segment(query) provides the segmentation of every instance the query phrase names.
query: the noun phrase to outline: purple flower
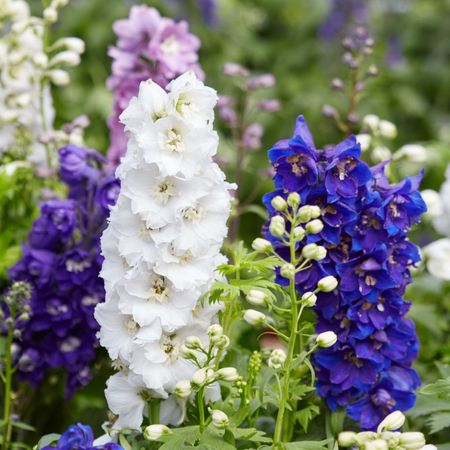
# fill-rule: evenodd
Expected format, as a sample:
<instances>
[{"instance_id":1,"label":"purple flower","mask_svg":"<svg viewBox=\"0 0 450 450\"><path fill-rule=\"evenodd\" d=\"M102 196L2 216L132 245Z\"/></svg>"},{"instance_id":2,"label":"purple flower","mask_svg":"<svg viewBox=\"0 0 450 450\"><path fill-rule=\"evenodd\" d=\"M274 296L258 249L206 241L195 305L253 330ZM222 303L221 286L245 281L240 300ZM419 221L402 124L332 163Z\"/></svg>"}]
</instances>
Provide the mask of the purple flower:
<instances>
[{"instance_id":1,"label":"purple flower","mask_svg":"<svg viewBox=\"0 0 450 450\"><path fill-rule=\"evenodd\" d=\"M118 194L118 183L111 176L107 176L101 165L105 158L93 151L71 145L60 149L61 177L68 185L68 199L51 199L41 204L41 215L34 223L27 242L24 246L22 259L10 270L10 279L28 281L32 287L30 318L18 344L17 364L19 375L34 385L39 384L50 369L63 368L67 373L66 394L69 398L75 391L86 384L91 376L90 366L95 357L98 326L93 317L93 310L96 304L104 299L104 287L99 277L102 261L100 253L100 236L106 224L110 206L114 204Z\"/></svg>"},{"instance_id":2,"label":"purple flower","mask_svg":"<svg viewBox=\"0 0 450 450\"><path fill-rule=\"evenodd\" d=\"M63 433L55 446L46 446L41 450L52 450L50 449L67 450L124 450L120 445L113 443L108 443L104 445L94 446L94 436L91 427L80 423L72 425Z\"/></svg>"},{"instance_id":3,"label":"purple flower","mask_svg":"<svg viewBox=\"0 0 450 450\"><path fill-rule=\"evenodd\" d=\"M261 138L264 132L263 126L259 123L253 123L248 126L244 132L243 137L243 143L245 147L250 150L257 150L261 145Z\"/></svg>"},{"instance_id":4,"label":"purple flower","mask_svg":"<svg viewBox=\"0 0 450 450\"><path fill-rule=\"evenodd\" d=\"M339 339L333 347L316 351L313 360L318 380L316 385L319 395L325 398L330 408L347 407L347 413L365 429L374 428L391 410L408 410L414 403L414 391L420 383L417 373L410 367L417 356L418 344L413 322L405 317L411 305L402 298L406 288L411 281L410 269L421 259L416 246L409 241L407 233L412 225L418 222L426 207L418 191L421 176L407 178L396 185L390 185L384 173L386 162L370 169L360 158L360 147L354 136L327 150L317 150L304 118L299 116L292 139L279 141L267 152L275 170L274 179L276 190L265 195L263 200L271 217L277 213L269 203L276 194L286 198L291 191L299 193L303 204L318 205L321 209L324 228L319 234L306 236L301 244L314 242L327 248L327 257L295 275L299 294L314 289L319 279L330 274L339 279L338 289L329 293L319 293L315 310L318 318L316 328L317 333L333 330ZM288 257L285 244L269 232L268 222L265 226L266 236L280 255ZM277 273L277 283L286 284L285 280Z\"/></svg>"},{"instance_id":5,"label":"purple flower","mask_svg":"<svg viewBox=\"0 0 450 450\"><path fill-rule=\"evenodd\" d=\"M150 78L161 86L165 88L170 81L188 70L193 70L201 78L205 77L198 63L198 51L201 43L197 37L189 32L187 22L183 21L177 22L171 19L162 17L156 9L141 5L131 7L129 18L114 22L113 29L117 36L117 46L109 49L109 55L113 58L112 73L107 83L114 95L114 101L113 114L108 121L110 132L110 146L108 150L108 160L114 168L119 162L126 149L126 139L124 135L123 127L118 118L122 112L127 106L131 98L137 94L140 82Z\"/></svg>"}]
</instances>

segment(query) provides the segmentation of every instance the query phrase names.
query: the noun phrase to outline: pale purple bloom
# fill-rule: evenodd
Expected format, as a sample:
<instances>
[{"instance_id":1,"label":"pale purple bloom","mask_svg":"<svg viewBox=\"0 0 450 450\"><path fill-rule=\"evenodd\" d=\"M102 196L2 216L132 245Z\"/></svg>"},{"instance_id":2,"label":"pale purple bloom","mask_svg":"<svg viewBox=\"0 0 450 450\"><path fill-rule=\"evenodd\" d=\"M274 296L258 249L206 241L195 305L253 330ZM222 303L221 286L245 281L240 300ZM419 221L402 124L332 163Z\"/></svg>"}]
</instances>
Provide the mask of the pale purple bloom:
<instances>
[{"instance_id":1,"label":"pale purple bloom","mask_svg":"<svg viewBox=\"0 0 450 450\"><path fill-rule=\"evenodd\" d=\"M248 89L254 89L267 88L271 87L275 85L275 78L272 74L268 73L262 75L251 78L248 80L247 85Z\"/></svg>"},{"instance_id":2,"label":"pale purple bloom","mask_svg":"<svg viewBox=\"0 0 450 450\"><path fill-rule=\"evenodd\" d=\"M243 143L244 147L250 150L255 150L261 148L261 138L263 134L264 130L263 126L259 123L253 123L247 127L243 135Z\"/></svg>"},{"instance_id":3,"label":"pale purple bloom","mask_svg":"<svg viewBox=\"0 0 450 450\"><path fill-rule=\"evenodd\" d=\"M249 75L249 70L246 68L236 63L232 63L228 62L230 63L225 63L223 69L223 73L228 76L245 76Z\"/></svg>"}]
</instances>

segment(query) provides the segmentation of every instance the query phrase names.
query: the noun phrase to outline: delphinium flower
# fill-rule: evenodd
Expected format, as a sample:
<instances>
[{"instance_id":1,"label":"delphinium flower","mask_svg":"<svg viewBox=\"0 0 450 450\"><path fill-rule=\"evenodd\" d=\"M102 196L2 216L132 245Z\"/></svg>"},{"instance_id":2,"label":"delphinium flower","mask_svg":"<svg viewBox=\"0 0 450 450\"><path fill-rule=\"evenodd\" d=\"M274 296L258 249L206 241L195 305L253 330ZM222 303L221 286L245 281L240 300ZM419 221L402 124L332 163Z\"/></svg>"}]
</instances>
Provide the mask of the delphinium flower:
<instances>
[{"instance_id":1,"label":"delphinium flower","mask_svg":"<svg viewBox=\"0 0 450 450\"><path fill-rule=\"evenodd\" d=\"M113 60L112 67L112 74L108 80L108 87L112 90L114 97L113 115L109 118L110 138L110 146L108 152L108 160L115 167L126 152L127 142L123 127L118 117L126 107L133 96L137 95L140 82L150 78L164 89L170 81L188 70L194 70L199 77L203 79L203 73L198 63L198 51L200 47L200 40L188 31L188 23L184 21L176 22L169 18L161 17L157 9L141 5L131 7L129 18L117 21L113 27L118 38L116 46L110 48L109 53Z\"/></svg>"},{"instance_id":2,"label":"delphinium flower","mask_svg":"<svg viewBox=\"0 0 450 450\"><path fill-rule=\"evenodd\" d=\"M53 123L55 114L49 84L61 85L69 83L69 76L65 69L80 63L80 55L84 50L84 42L77 38L62 38L53 43L49 42L49 30L58 17L58 9L65 5L66 1L54 0L44 9L42 18L31 16L28 4L22 0L6 0L2 2L0 14L0 58L2 62L0 69L1 86L0 95L0 158L6 154L11 155L12 159L22 159L27 158L38 166L49 166L56 157L55 149L69 140L69 136L65 132L54 130Z\"/></svg>"},{"instance_id":3,"label":"delphinium flower","mask_svg":"<svg viewBox=\"0 0 450 450\"><path fill-rule=\"evenodd\" d=\"M179 413L175 414L177 397L169 397L179 382L189 380L197 367L186 355L184 342L191 336L204 345L208 339L207 332L217 312L217 306L202 306L199 300L214 280L214 268L223 261L220 249L227 230L226 223L230 208L229 184L225 182L224 175L212 159L217 150L218 138L213 126L216 92L202 83L193 72L189 71L172 81L165 90L152 80L141 82L137 98L133 98L120 117L128 134L128 150L117 170L121 185L120 197L111 212L109 225L102 237L102 252L105 258L101 274L105 282L106 302L96 307L95 316L100 325L100 340L119 371L108 380L105 393L110 410L118 416L114 428L140 428L150 399L165 399L161 405L161 421L176 423L180 420Z\"/></svg>"},{"instance_id":4,"label":"delphinium flower","mask_svg":"<svg viewBox=\"0 0 450 450\"><path fill-rule=\"evenodd\" d=\"M260 122L262 113L274 113L280 110L280 102L274 98L266 98L268 92L276 83L275 77L270 73L258 75L251 74L250 70L236 63L225 63L223 70L224 74L230 78L238 95L220 96L218 103L219 115L222 121L228 129L232 144L231 152L224 155L228 162L233 166L235 180L239 188L244 183L246 172L251 172L252 166L252 155L256 155L261 148L261 141L264 134L264 125ZM251 191L244 196L242 192L236 192L235 206L230 227L230 240L235 241L239 235L241 215L246 212L259 193L261 187L260 183L253 183Z\"/></svg>"},{"instance_id":5,"label":"delphinium flower","mask_svg":"<svg viewBox=\"0 0 450 450\"><path fill-rule=\"evenodd\" d=\"M64 450L123 450L123 447L113 442L101 443L94 441L94 437L93 432L90 426L79 423L78 424L70 426L53 445L47 445L39 448L43 450L53 450L51 449Z\"/></svg>"},{"instance_id":6,"label":"delphinium flower","mask_svg":"<svg viewBox=\"0 0 450 450\"><path fill-rule=\"evenodd\" d=\"M268 153L275 170L275 191L265 196L264 201L272 218L278 214L271 203L272 199L279 196L285 199L290 192L297 192L300 196L302 204L317 205L321 212L323 228L318 234L305 236L305 242L322 246L327 250L326 257L296 275L297 288L301 293L311 290L322 277L333 276L339 280L339 288L316 296L317 332L332 330L338 335L338 341L333 347L317 352L313 358L318 379L317 388L319 395L325 398L330 408L347 407L347 413L367 429L373 428L388 413L394 410L405 410L413 406L415 399L414 390L419 384L418 374L410 367L417 355L418 344L413 322L405 317L410 305L403 297L407 285L411 282L410 269L421 260L417 249L407 238L409 228L418 222L426 207L418 191L421 175L407 178L395 185L390 185L384 173L386 163L371 168L360 160L360 145L353 136L333 147L322 150L316 148L311 134L303 117L299 115L292 139L277 142ZM267 237L281 255L287 253L284 245L268 228ZM278 282L286 284L285 277L278 273Z\"/></svg>"},{"instance_id":7,"label":"delphinium flower","mask_svg":"<svg viewBox=\"0 0 450 450\"><path fill-rule=\"evenodd\" d=\"M118 181L114 181L101 169L106 160L97 152L72 145L59 149L60 178L68 187L67 199L53 198L40 204L41 214L34 222L27 241L23 246L23 257L10 271L10 279L27 281L32 287L30 319L18 343L17 366L20 377L35 385L41 382L48 371L53 368L63 368L67 371L66 395L70 396L89 381L91 375L90 366L95 356L97 324L93 316L95 305L104 299L104 288L99 276L102 260L100 253L100 237L106 223L106 218L118 192Z\"/></svg>"}]
</instances>

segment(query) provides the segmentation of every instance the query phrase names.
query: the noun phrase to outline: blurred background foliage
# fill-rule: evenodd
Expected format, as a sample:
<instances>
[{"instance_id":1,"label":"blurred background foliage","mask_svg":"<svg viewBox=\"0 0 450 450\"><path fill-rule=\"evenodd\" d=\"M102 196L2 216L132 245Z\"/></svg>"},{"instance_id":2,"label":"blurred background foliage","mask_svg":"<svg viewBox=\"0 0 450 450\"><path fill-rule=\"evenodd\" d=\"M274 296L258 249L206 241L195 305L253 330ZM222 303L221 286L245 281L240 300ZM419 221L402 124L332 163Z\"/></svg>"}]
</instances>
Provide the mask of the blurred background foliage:
<instances>
[{"instance_id":1,"label":"blurred background foliage","mask_svg":"<svg viewBox=\"0 0 450 450\"><path fill-rule=\"evenodd\" d=\"M340 29L331 28L329 19L333 6L340 6L341 12L356 2L352 0L218 0L218 23L213 25L205 24L196 0L157 0L139 2L158 8L163 15L189 19L192 31L202 40L200 60L207 77L207 83L224 95L232 91L231 80L223 75L222 68L225 62L237 62L259 73L272 72L278 80L270 95L281 100L281 111L261 118L265 131L262 149L251 161L259 168L267 168L266 150L277 140L291 135L296 116L301 113L305 116L319 146L339 141L343 136L320 112L326 102L345 111L347 99L329 88L331 78L348 75L341 61L342 54L341 39L352 23L352 19ZM420 142L429 149L431 163L427 169L423 186L438 189L444 178L445 168L450 160L450 45L449 32L450 0L359 0L367 5L366 23L376 42L373 62L379 67L380 75L368 81L360 107L360 118L370 112L395 123L399 133L391 150L412 142ZM105 85L111 66L106 50L116 42L111 25L117 19L126 17L133 0L72 0L64 10L53 36L77 36L86 41L87 50L83 57L83 63L72 72L72 82L68 88L54 89L59 123L67 122L84 113L90 117L91 125L86 134L88 145L105 153L109 137L106 121L111 109L112 98ZM450 308L450 290L437 284L435 279L422 275L409 291L416 304L412 313L417 322L423 345L418 367L425 382L435 379L440 369L434 362L448 364L450 357L448 340ZM105 375L104 364L99 360L97 377L64 408L55 386L61 382L56 374L35 394L45 399L47 411L59 411L56 416L29 409L29 422L37 424L40 433L61 430L68 424L81 420L94 426L98 430L104 418L105 404L103 398ZM256 215L247 215L243 223L243 236L247 241L256 236L263 220ZM255 167L251 167L241 189L251 193L255 180ZM40 0L29 0L36 13L41 11ZM261 193L272 187L268 176ZM426 241L430 239L425 231L417 239ZM233 181L233 171L229 170L229 178Z\"/></svg>"}]
</instances>

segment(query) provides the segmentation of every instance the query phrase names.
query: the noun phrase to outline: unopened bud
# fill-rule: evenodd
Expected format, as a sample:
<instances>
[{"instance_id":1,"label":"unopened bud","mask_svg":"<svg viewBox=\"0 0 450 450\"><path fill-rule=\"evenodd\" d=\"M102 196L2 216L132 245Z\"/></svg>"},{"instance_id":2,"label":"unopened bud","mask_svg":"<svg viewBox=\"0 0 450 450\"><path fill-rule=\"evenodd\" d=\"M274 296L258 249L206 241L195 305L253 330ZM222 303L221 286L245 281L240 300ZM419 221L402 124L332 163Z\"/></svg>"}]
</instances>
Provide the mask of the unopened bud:
<instances>
[{"instance_id":1,"label":"unopened bud","mask_svg":"<svg viewBox=\"0 0 450 450\"><path fill-rule=\"evenodd\" d=\"M253 289L247 293L247 294L246 298L248 302L252 304L257 306L261 306L266 304L267 296L265 292L259 290Z\"/></svg>"},{"instance_id":2,"label":"unopened bud","mask_svg":"<svg viewBox=\"0 0 450 450\"><path fill-rule=\"evenodd\" d=\"M190 395L192 390L191 387L191 382L188 380L181 380L176 384L174 389L173 394L180 398L186 398Z\"/></svg>"},{"instance_id":3,"label":"unopened bud","mask_svg":"<svg viewBox=\"0 0 450 450\"><path fill-rule=\"evenodd\" d=\"M296 241L300 241L305 237L306 233L305 229L303 227L299 226L298 226L294 228L293 233L293 237Z\"/></svg>"},{"instance_id":4,"label":"unopened bud","mask_svg":"<svg viewBox=\"0 0 450 450\"><path fill-rule=\"evenodd\" d=\"M280 196L276 196L271 200L271 204L275 210L282 211L286 210L287 206L287 204L285 200Z\"/></svg>"},{"instance_id":5,"label":"unopened bud","mask_svg":"<svg viewBox=\"0 0 450 450\"><path fill-rule=\"evenodd\" d=\"M294 279L295 277L296 272L295 267L293 264L287 263L280 267L280 274L284 277L288 279Z\"/></svg>"},{"instance_id":6,"label":"unopened bud","mask_svg":"<svg viewBox=\"0 0 450 450\"><path fill-rule=\"evenodd\" d=\"M349 447L356 443L356 434L355 432L347 431L343 431L345 432L341 432L338 436L338 442L339 446L345 447Z\"/></svg>"},{"instance_id":7,"label":"unopened bud","mask_svg":"<svg viewBox=\"0 0 450 450\"><path fill-rule=\"evenodd\" d=\"M361 151L367 151L370 147L371 142L372 138L369 134L365 133L363 133L358 135L357 134L356 138L361 147Z\"/></svg>"},{"instance_id":8,"label":"unopened bud","mask_svg":"<svg viewBox=\"0 0 450 450\"><path fill-rule=\"evenodd\" d=\"M379 131L382 136L389 139L394 139L397 135L397 129L395 125L395 124L386 120L381 120L379 124Z\"/></svg>"},{"instance_id":9,"label":"unopened bud","mask_svg":"<svg viewBox=\"0 0 450 450\"><path fill-rule=\"evenodd\" d=\"M251 309L249 309L244 312L244 316L243 317L246 322L251 325L262 325L266 320L266 316L262 313L258 311Z\"/></svg>"},{"instance_id":10,"label":"unopened bud","mask_svg":"<svg viewBox=\"0 0 450 450\"><path fill-rule=\"evenodd\" d=\"M66 85L70 82L70 78L68 73L66 71L59 69L56 69L49 71L47 75L52 83L58 86L61 86Z\"/></svg>"},{"instance_id":11,"label":"unopened bud","mask_svg":"<svg viewBox=\"0 0 450 450\"><path fill-rule=\"evenodd\" d=\"M317 234L321 232L323 230L324 226L323 222L319 219L315 219L306 224L306 231L309 233L313 234Z\"/></svg>"},{"instance_id":12,"label":"unopened bud","mask_svg":"<svg viewBox=\"0 0 450 450\"><path fill-rule=\"evenodd\" d=\"M388 444L384 440L380 439L375 439L377 440L366 442L364 449L367 450L389 450Z\"/></svg>"},{"instance_id":13,"label":"unopened bud","mask_svg":"<svg viewBox=\"0 0 450 450\"><path fill-rule=\"evenodd\" d=\"M268 361L268 366L272 368L277 369L281 368L284 363L286 360L287 356L285 351L281 349L274 349L271 353L269 358Z\"/></svg>"},{"instance_id":14,"label":"unopened bud","mask_svg":"<svg viewBox=\"0 0 450 450\"><path fill-rule=\"evenodd\" d=\"M287 203L290 207L294 209L298 207L299 206L301 201L300 196L297 192L292 192L288 195L287 199Z\"/></svg>"},{"instance_id":15,"label":"unopened bud","mask_svg":"<svg viewBox=\"0 0 450 450\"><path fill-rule=\"evenodd\" d=\"M230 340L227 335L222 335L211 339L214 343L216 347L220 349L224 349L228 347L230 344Z\"/></svg>"},{"instance_id":16,"label":"unopened bud","mask_svg":"<svg viewBox=\"0 0 450 450\"><path fill-rule=\"evenodd\" d=\"M75 52L66 50L68 51L63 51L57 54L52 58L51 57L50 63L49 63L52 67L61 65L66 66L73 67L71 66L76 66L80 63L81 59L79 54Z\"/></svg>"},{"instance_id":17,"label":"unopened bud","mask_svg":"<svg viewBox=\"0 0 450 450\"><path fill-rule=\"evenodd\" d=\"M223 429L227 427L229 423L229 419L228 417L223 411L219 410L212 410L211 413L212 424L217 428L219 429Z\"/></svg>"},{"instance_id":18,"label":"unopened bud","mask_svg":"<svg viewBox=\"0 0 450 450\"><path fill-rule=\"evenodd\" d=\"M337 341L337 335L332 331L325 331L327 332L320 333L316 338L316 343L322 348L328 348L334 345Z\"/></svg>"},{"instance_id":19,"label":"unopened bud","mask_svg":"<svg viewBox=\"0 0 450 450\"><path fill-rule=\"evenodd\" d=\"M215 377L215 374L213 370L208 368L203 368L198 370L192 375L191 382L192 387L197 388L198 388L205 384L209 384L210 382L214 381Z\"/></svg>"},{"instance_id":20,"label":"unopened bud","mask_svg":"<svg viewBox=\"0 0 450 450\"><path fill-rule=\"evenodd\" d=\"M196 350L202 348L202 344L200 339L196 336L189 336L185 339L184 343L185 347L190 350Z\"/></svg>"},{"instance_id":21,"label":"unopened bud","mask_svg":"<svg viewBox=\"0 0 450 450\"><path fill-rule=\"evenodd\" d=\"M155 441L161 438L162 436L167 435L172 433L172 431L167 426L160 424L154 424L146 427L144 431L144 436L147 440L154 441Z\"/></svg>"},{"instance_id":22,"label":"unopened bud","mask_svg":"<svg viewBox=\"0 0 450 450\"><path fill-rule=\"evenodd\" d=\"M310 243L312 244L307 244L302 250L302 256L307 259L311 259L316 261L320 261L326 257L327 252L325 248L314 243Z\"/></svg>"},{"instance_id":23,"label":"unopened bud","mask_svg":"<svg viewBox=\"0 0 450 450\"><path fill-rule=\"evenodd\" d=\"M317 301L317 295L312 292L307 292L302 295L301 300L304 305L308 307L314 307Z\"/></svg>"},{"instance_id":24,"label":"unopened bud","mask_svg":"<svg viewBox=\"0 0 450 450\"><path fill-rule=\"evenodd\" d=\"M225 381L232 381L236 380L239 376L238 372L237 372L236 368L232 367L226 367L219 369L216 373L217 379Z\"/></svg>"},{"instance_id":25,"label":"unopened bud","mask_svg":"<svg viewBox=\"0 0 450 450\"><path fill-rule=\"evenodd\" d=\"M271 222L270 220L269 230L272 235L280 238L284 235L286 226L284 219L281 216L277 215L277 216L272 217Z\"/></svg>"},{"instance_id":26,"label":"unopened bud","mask_svg":"<svg viewBox=\"0 0 450 450\"><path fill-rule=\"evenodd\" d=\"M223 329L221 325L217 324L213 324L208 328L207 333L210 338L211 341L214 342L223 335Z\"/></svg>"},{"instance_id":27,"label":"unopened bud","mask_svg":"<svg viewBox=\"0 0 450 450\"><path fill-rule=\"evenodd\" d=\"M394 411L384 418L377 428L377 432L380 433L383 431L390 431L400 429L403 425L405 421L405 415L400 411Z\"/></svg>"},{"instance_id":28,"label":"unopened bud","mask_svg":"<svg viewBox=\"0 0 450 450\"><path fill-rule=\"evenodd\" d=\"M79 54L83 53L85 50L85 44L83 40L76 37L65 37L67 38L62 38L58 40L52 45L52 49L61 48L66 48L67 50L75 52Z\"/></svg>"},{"instance_id":29,"label":"unopened bud","mask_svg":"<svg viewBox=\"0 0 450 450\"><path fill-rule=\"evenodd\" d=\"M43 16L46 21L52 23L56 22L58 19L58 14L56 9L51 7L47 8L45 8L43 12Z\"/></svg>"},{"instance_id":30,"label":"unopened bud","mask_svg":"<svg viewBox=\"0 0 450 450\"><path fill-rule=\"evenodd\" d=\"M363 125L370 129L372 132L377 133L379 128L380 120L378 116L371 114L367 115L363 118Z\"/></svg>"},{"instance_id":31,"label":"unopened bud","mask_svg":"<svg viewBox=\"0 0 450 450\"><path fill-rule=\"evenodd\" d=\"M417 432L406 432L401 434L399 442L400 447L404 448L406 450L418 450L425 446L426 442L423 433Z\"/></svg>"},{"instance_id":32,"label":"unopened bud","mask_svg":"<svg viewBox=\"0 0 450 450\"><path fill-rule=\"evenodd\" d=\"M195 353L190 349L189 349L184 345L183 344L180 348L180 354L183 358L188 359L196 360L197 358Z\"/></svg>"},{"instance_id":33,"label":"unopened bud","mask_svg":"<svg viewBox=\"0 0 450 450\"><path fill-rule=\"evenodd\" d=\"M42 69L47 67L48 63L48 57L46 54L42 53L38 53L33 56L33 62L37 67Z\"/></svg>"},{"instance_id":34,"label":"unopened bud","mask_svg":"<svg viewBox=\"0 0 450 450\"><path fill-rule=\"evenodd\" d=\"M332 276L328 276L319 280L317 287L319 291L326 292L330 292L334 290L337 286L338 282L336 278Z\"/></svg>"},{"instance_id":35,"label":"unopened bud","mask_svg":"<svg viewBox=\"0 0 450 450\"><path fill-rule=\"evenodd\" d=\"M271 251L272 249L272 244L267 240L260 238L256 238L252 243L252 248L257 252L263 253L267 253Z\"/></svg>"}]
</instances>

